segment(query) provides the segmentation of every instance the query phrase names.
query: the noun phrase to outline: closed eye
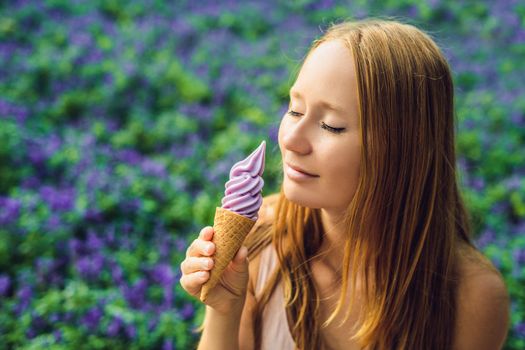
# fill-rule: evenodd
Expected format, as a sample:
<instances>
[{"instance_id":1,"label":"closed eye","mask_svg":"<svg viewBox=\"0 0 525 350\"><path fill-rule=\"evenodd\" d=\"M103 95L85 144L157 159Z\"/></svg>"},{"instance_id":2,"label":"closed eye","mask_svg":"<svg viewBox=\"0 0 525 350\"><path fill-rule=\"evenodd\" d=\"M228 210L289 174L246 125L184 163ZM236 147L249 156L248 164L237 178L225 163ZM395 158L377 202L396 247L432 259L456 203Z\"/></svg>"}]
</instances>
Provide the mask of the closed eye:
<instances>
[{"instance_id":1,"label":"closed eye","mask_svg":"<svg viewBox=\"0 0 525 350\"><path fill-rule=\"evenodd\" d=\"M321 122L321 126L322 128L334 133L340 133L344 131L346 129L344 128L335 128L328 125L323 122Z\"/></svg>"},{"instance_id":2,"label":"closed eye","mask_svg":"<svg viewBox=\"0 0 525 350\"><path fill-rule=\"evenodd\" d=\"M342 132L346 129L344 128L335 128L330 126L323 122L321 122L321 127L324 129L337 134ZM290 116L297 117L298 117L302 115L301 113L291 110L290 110L286 113L289 114Z\"/></svg>"},{"instance_id":3,"label":"closed eye","mask_svg":"<svg viewBox=\"0 0 525 350\"><path fill-rule=\"evenodd\" d=\"M296 112L292 110L290 110L289 109L288 114L295 117L300 116L301 116L301 113Z\"/></svg>"}]
</instances>

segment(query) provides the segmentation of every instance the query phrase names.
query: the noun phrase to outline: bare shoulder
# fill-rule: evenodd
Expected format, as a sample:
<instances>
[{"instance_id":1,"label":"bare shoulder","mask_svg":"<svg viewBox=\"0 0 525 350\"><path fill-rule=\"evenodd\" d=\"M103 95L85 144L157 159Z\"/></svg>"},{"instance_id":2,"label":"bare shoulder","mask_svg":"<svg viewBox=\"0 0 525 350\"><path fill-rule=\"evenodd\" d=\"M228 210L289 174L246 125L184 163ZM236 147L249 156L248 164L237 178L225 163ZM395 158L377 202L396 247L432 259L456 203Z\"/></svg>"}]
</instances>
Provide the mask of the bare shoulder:
<instances>
[{"instance_id":1,"label":"bare shoulder","mask_svg":"<svg viewBox=\"0 0 525 350\"><path fill-rule=\"evenodd\" d=\"M468 349L501 349L506 339L510 319L510 298L502 276L489 260L480 253L474 250L460 258L459 263L460 278L458 288L458 304L456 326L456 334L453 348L457 350Z\"/></svg>"},{"instance_id":2,"label":"bare shoulder","mask_svg":"<svg viewBox=\"0 0 525 350\"><path fill-rule=\"evenodd\" d=\"M267 196L263 197L263 202L260 209L259 214L259 216L263 218L265 222L266 221L272 221L274 217L274 212L276 204L277 203L279 194L275 193Z\"/></svg>"}]
</instances>

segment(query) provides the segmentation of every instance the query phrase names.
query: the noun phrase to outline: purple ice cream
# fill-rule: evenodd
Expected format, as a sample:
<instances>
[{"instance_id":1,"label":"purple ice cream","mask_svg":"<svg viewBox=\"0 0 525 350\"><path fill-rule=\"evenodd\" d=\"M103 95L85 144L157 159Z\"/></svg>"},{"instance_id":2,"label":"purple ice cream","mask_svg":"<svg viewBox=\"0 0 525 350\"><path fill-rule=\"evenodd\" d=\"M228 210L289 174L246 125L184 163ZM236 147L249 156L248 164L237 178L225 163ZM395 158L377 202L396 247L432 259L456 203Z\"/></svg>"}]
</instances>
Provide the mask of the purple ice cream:
<instances>
[{"instance_id":1,"label":"purple ice cream","mask_svg":"<svg viewBox=\"0 0 525 350\"><path fill-rule=\"evenodd\" d=\"M245 159L234 164L230 171L230 179L225 185L225 195L222 200L222 208L226 209L256 221L258 217L257 214L262 203L262 196L261 191L264 185L264 181L262 177L265 164L265 148L266 144L264 140L257 149Z\"/></svg>"}]
</instances>

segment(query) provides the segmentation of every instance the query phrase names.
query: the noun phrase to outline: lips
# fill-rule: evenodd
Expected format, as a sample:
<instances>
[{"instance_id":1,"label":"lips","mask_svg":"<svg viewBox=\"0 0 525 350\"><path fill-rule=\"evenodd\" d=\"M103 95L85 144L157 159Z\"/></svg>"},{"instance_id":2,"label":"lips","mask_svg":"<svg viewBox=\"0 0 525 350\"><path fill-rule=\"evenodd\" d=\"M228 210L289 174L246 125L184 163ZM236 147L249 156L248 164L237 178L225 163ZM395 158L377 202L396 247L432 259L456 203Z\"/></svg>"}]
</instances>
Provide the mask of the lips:
<instances>
[{"instance_id":1,"label":"lips","mask_svg":"<svg viewBox=\"0 0 525 350\"><path fill-rule=\"evenodd\" d=\"M297 171L310 176L317 177L319 176L311 173L310 173L304 169L296 165L290 164L291 163L286 163L289 167Z\"/></svg>"}]
</instances>

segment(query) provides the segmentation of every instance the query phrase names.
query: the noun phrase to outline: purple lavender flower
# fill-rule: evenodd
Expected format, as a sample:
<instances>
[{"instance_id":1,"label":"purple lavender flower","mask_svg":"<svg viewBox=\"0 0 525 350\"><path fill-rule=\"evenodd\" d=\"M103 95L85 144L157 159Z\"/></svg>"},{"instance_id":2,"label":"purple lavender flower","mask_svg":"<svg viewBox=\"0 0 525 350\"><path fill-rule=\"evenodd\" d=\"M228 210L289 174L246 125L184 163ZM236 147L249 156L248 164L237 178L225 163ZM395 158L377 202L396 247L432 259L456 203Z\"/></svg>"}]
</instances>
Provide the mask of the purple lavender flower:
<instances>
[{"instance_id":1,"label":"purple lavender flower","mask_svg":"<svg viewBox=\"0 0 525 350\"><path fill-rule=\"evenodd\" d=\"M51 214L49 218L46 223L46 228L51 232L56 230L60 228L61 226L61 218L60 216L55 214Z\"/></svg>"},{"instance_id":2,"label":"purple lavender flower","mask_svg":"<svg viewBox=\"0 0 525 350\"><path fill-rule=\"evenodd\" d=\"M472 181L472 186L475 190L480 191L484 189L485 187L485 182L483 178L479 177L475 177Z\"/></svg>"},{"instance_id":3,"label":"purple lavender flower","mask_svg":"<svg viewBox=\"0 0 525 350\"><path fill-rule=\"evenodd\" d=\"M6 296L8 292L11 285L11 280L9 276L7 275L1 274L0 277L0 296Z\"/></svg>"},{"instance_id":4,"label":"purple lavender flower","mask_svg":"<svg viewBox=\"0 0 525 350\"><path fill-rule=\"evenodd\" d=\"M152 277L155 282L163 286L172 286L175 280L175 278L173 270L171 266L167 264L159 264L154 267L154 268L152 272Z\"/></svg>"},{"instance_id":5,"label":"purple lavender flower","mask_svg":"<svg viewBox=\"0 0 525 350\"><path fill-rule=\"evenodd\" d=\"M32 318L31 323L31 328L33 329L38 333L46 326L46 322L39 314L34 311L31 314Z\"/></svg>"},{"instance_id":6,"label":"purple lavender flower","mask_svg":"<svg viewBox=\"0 0 525 350\"><path fill-rule=\"evenodd\" d=\"M88 208L84 214L84 218L89 221L100 222L102 219L102 215L100 211L96 208Z\"/></svg>"},{"instance_id":7,"label":"purple lavender flower","mask_svg":"<svg viewBox=\"0 0 525 350\"><path fill-rule=\"evenodd\" d=\"M76 267L77 271L82 277L86 278L90 277L92 269L91 265L91 261L89 257L81 257L76 263Z\"/></svg>"},{"instance_id":8,"label":"purple lavender flower","mask_svg":"<svg viewBox=\"0 0 525 350\"><path fill-rule=\"evenodd\" d=\"M173 344L171 339L165 339L163 343L163 345L162 350L172 350L173 348Z\"/></svg>"},{"instance_id":9,"label":"purple lavender flower","mask_svg":"<svg viewBox=\"0 0 525 350\"><path fill-rule=\"evenodd\" d=\"M518 336L525 337L525 322L519 322L514 328L514 329L518 335Z\"/></svg>"},{"instance_id":10,"label":"purple lavender flower","mask_svg":"<svg viewBox=\"0 0 525 350\"><path fill-rule=\"evenodd\" d=\"M173 304L173 287L170 285L165 285L167 286L163 286L163 296L164 294L163 306L166 308L171 308Z\"/></svg>"},{"instance_id":11,"label":"purple lavender flower","mask_svg":"<svg viewBox=\"0 0 525 350\"><path fill-rule=\"evenodd\" d=\"M87 187L91 189L99 187L103 182L104 178L104 174L100 172L92 172L86 176L86 183Z\"/></svg>"},{"instance_id":12,"label":"purple lavender flower","mask_svg":"<svg viewBox=\"0 0 525 350\"><path fill-rule=\"evenodd\" d=\"M96 233L91 230L88 230L86 243L86 247L88 248L90 252L96 252L100 251L104 248L104 244L103 240L99 238L96 234Z\"/></svg>"},{"instance_id":13,"label":"purple lavender flower","mask_svg":"<svg viewBox=\"0 0 525 350\"><path fill-rule=\"evenodd\" d=\"M22 286L20 290L17 292L16 296L18 300L17 307L16 307L18 315L19 314L26 310L30 303L33 296L33 292L31 287L29 286Z\"/></svg>"},{"instance_id":14,"label":"purple lavender flower","mask_svg":"<svg viewBox=\"0 0 525 350\"><path fill-rule=\"evenodd\" d=\"M147 159L142 162L141 167L142 171L147 175L149 175L159 177L164 177L168 174L164 165L158 162Z\"/></svg>"},{"instance_id":15,"label":"purple lavender flower","mask_svg":"<svg viewBox=\"0 0 525 350\"><path fill-rule=\"evenodd\" d=\"M179 110L182 114L187 116L191 118L202 122L207 123L211 121L213 116L213 109L208 106L204 106L200 104L187 104L180 107Z\"/></svg>"},{"instance_id":16,"label":"purple lavender flower","mask_svg":"<svg viewBox=\"0 0 525 350\"><path fill-rule=\"evenodd\" d=\"M54 324L60 320L60 318L58 314L56 313L52 313L49 317L49 319L48 319L51 324Z\"/></svg>"},{"instance_id":17,"label":"purple lavender flower","mask_svg":"<svg viewBox=\"0 0 525 350\"><path fill-rule=\"evenodd\" d=\"M70 311L66 311L63 315L63 322L69 323L74 321L75 317L74 313Z\"/></svg>"},{"instance_id":18,"label":"purple lavender flower","mask_svg":"<svg viewBox=\"0 0 525 350\"><path fill-rule=\"evenodd\" d=\"M524 125L525 120L525 116L522 112L518 111L515 111L511 113L510 119L513 124L515 124L516 127L523 127Z\"/></svg>"},{"instance_id":19,"label":"purple lavender flower","mask_svg":"<svg viewBox=\"0 0 525 350\"><path fill-rule=\"evenodd\" d=\"M38 177L34 176L29 176L23 180L21 187L29 189L35 188L39 187L40 183L41 183Z\"/></svg>"},{"instance_id":20,"label":"purple lavender flower","mask_svg":"<svg viewBox=\"0 0 525 350\"><path fill-rule=\"evenodd\" d=\"M525 248L516 248L513 252L513 259L515 263L519 266L525 266Z\"/></svg>"},{"instance_id":21,"label":"purple lavender flower","mask_svg":"<svg viewBox=\"0 0 525 350\"><path fill-rule=\"evenodd\" d=\"M508 211L509 205L507 202L496 202L492 207L492 212L499 215L503 214Z\"/></svg>"},{"instance_id":22,"label":"purple lavender flower","mask_svg":"<svg viewBox=\"0 0 525 350\"><path fill-rule=\"evenodd\" d=\"M133 230L133 225L130 221L126 221L124 222L123 222L121 227L122 233L127 234L131 233Z\"/></svg>"},{"instance_id":23,"label":"purple lavender flower","mask_svg":"<svg viewBox=\"0 0 525 350\"><path fill-rule=\"evenodd\" d=\"M147 287L147 283L145 279L140 279L134 283L131 287L126 285L122 286L121 289L125 299L126 299L130 306L134 308L139 308L145 304Z\"/></svg>"},{"instance_id":24,"label":"purple lavender flower","mask_svg":"<svg viewBox=\"0 0 525 350\"><path fill-rule=\"evenodd\" d=\"M43 281L44 283L47 278L48 274L50 274L54 269L54 263L52 259L46 258L37 258L36 263L36 268L38 277Z\"/></svg>"},{"instance_id":25,"label":"purple lavender flower","mask_svg":"<svg viewBox=\"0 0 525 350\"><path fill-rule=\"evenodd\" d=\"M524 42L525 42L525 29L521 28L518 29L517 28L514 34L514 38L513 39L514 43L521 44Z\"/></svg>"},{"instance_id":26,"label":"purple lavender flower","mask_svg":"<svg viewBox=\"0 0 525 350\"><path fill-rule=\"evenodd\" d=\"M76 265L77 272L84 278L90 280L95 279L99 274L104 264L104 257L98 253L90 256L84 256L77 260Z\"/></svg>"},{"instance_id":27,"label":"purple lavender flower","mask_svg":"<svg viewBox=\"0 0 525 350\"><path fill-rule=\"evenodd\" d=\"M49 138L45 139L32 139L28 140L27 148L28 152L29 159L35 166L39 167L45 163L61 146L61 140L57 135L53 134Z\"/></svg>"},{"instance_id":28,"label":"purple lavender flower","mask_svg":"<svg viewBox=\"0 0 525 350\"><path fill-rule=\"evenodd\" d=\"M8 101L3 99L4 98L0 98L0 116L5 116L9 115L9 109L10 105ZM9 50L9 49L11 45L7 45L2 43L0 46L0 49L5 49L1 51L3 52L5 50Z\"/></svg>"},{"instance_id":29,"label":"purple lavender flower","mask_svg":"<svg viewBox=\"0 0 525 350\"><path fill-rule=\"evenodd\" d=\"M25 122L28 116L28 112L25 108L19 107L15 110L15 111L14 115L17 122L17 123L22 124Z\"/></svg>"},{"instance_id":30,"label":"purple lavender flower","mask_svg":"<svg viewBox=\"0 0 525 350\"><path fill-rule=\"evenodd\" d=\"M519 176L515 175L511 177L506 181L506 186L509 191L515 191L519 189L522 181Z\"/></svg>"},{"instance_id":31,"label":"purple lavender flower","mask_svg":"<svg viewBox=\"0 0 525 350\"><path fill-rule=\"evenodd\" d=\"M69 250L72 255L79 255L83 254L84 250L84 243L81 241L75 238L73 238L68 241L68 246Z\"/></svg>"},{"instance_id":32,"label":"purple lavender flower","mask_svg":"<svg viewBox=\"0 0 525 350\"><path fill-rule=\"evenodd\" d=\"M103 235L104 239L109 246L113 245L116 241L115 233L115 229L114 225L109 225L106 229L105 233Z\"/></svg>"},{"instance_id":33,"label":"purple lavender flower","mask_svg":"<svg viewBox=\"0 0 525 350\"><path fill-rule=\"evenodd\" d=\"M321 0L323 1L318 1L310 3L307 7L308 10L318 11L319 10L327 10L331 8L335 5L335 2L332 0Z\"/></svg>"},{"instance_id":34,"label":"purple lavender flower","mask_svg":"<svg viewBox=\"0 0 525 350\"><path fill-rule=\"evenodd\" d=\"M28 339L32 339L36 337L37 336L37 332L34 328L30 326L26 331L26 336Z\"/></svg>"},{"instance_id":35,"label":"purple lavender flower","mask_svg":"<svg viewBox=\"0 0 525 350\"><path fill-rule=\"evenodd\" d=\"M82 46L89 47L93 42L92 37L87 33L79 31L72 31L70 35L70 42L72 45L82 47Z\"/></svg>"},{"instance_id":36,"label":"purple lavender flower","mask_svg":"<svg viewBox=\"0 0 525 350\"><path fill-rule=\"evenodd\" d=\"M6 225L15 222L18 218L20 214L21 204L19 200L8 197L0 197L0 225Z\"/></svg>"},{"instance_id":37,"label":"purple lavender flower","mask_svg":"<svg viewBox=\"0 0 525 350\"><path fill-rule=\"evenodd\" d=\"M158 324L158 323L157 319L153 318L151 318L148 322L148 332L153 332L157 326Z\"/></svg>"},{"instance_id":38,"label":"purple lavender flower","mask_svg":"<svg viewBox=\"0 0 525 350\"><path fill-rule=\"evenodd\" d=\"M58 343L60 343L62 339L62 334L61 330L58 329L54 331L53 334L55 338L55 341Z\"/></svg>"},{"instance_id":39,"label":"purple lavender flower","mask_svg":"<svg viewBox=\"0 0 525 350\"><path fill-rule=\"evenodd\" d=\"M493 243L495 239L495 232L491 229L486 229L486 230L482 232L475 242L478 248L481 249L485 248L488 244Z\"/></svg>"},{"instance_id":40,"label":"purple lavender flower","mask_svg":"<svg viewBox=\"0 0 525 350\"><path fill-rule=\"evenodd\" d=\"M75 194L74 189L63 189L61 190L53 188L49 186L43 186L40 191L40 195L50 206L53 211L66 211L71 210L74 206Z\"/></svg>"},{"instance_id":41,"label":"purple lavender flower","mask_svg":"<svg viewBox=\"0 0 525 350\"><path fill-rule=\"evenodd\" d=\"M132 199L123 201L122 201L120 205L121 209L124 213L133 214L139 212L141 207L142 207L142 203L141 199L135 198Z\"/></svg>"},{"instance_id":42,"label":"purple lavender flower","mask_svg":"<svg viewBox=\"0 0 525 350\"><path fill-rule=\"evenodd\" d=\"M173 188L175 192L186 192L188 186L187 181L183 178L179 176L170 176L169 181L169 185Z\"/></svg>"},{"instance_id":43,"label":"purple lavender flower","mask_svg":"<svg viewBox=\"0 0 525 350\"><path fill-rule=\"evenodd\" d=\"M114 317L107 329L107 333L110 337L114 337L118 335L120 331L124 324L122 320L118 317Z\"/></svg>"},{"instance_id":44,"label":"purple lavender flower","mask_svg":"<svg viewBox=\"0 0 525 350\"><path fill-rule=\"evenodd\" d=\"M175 239L175 248L177 251L178 252L185 252L188 246L188 244L187 240L183 237L179 237Z\"/></svg>"},{"instance_id":45,"label":"purple lavender flower","mask_svg":"<svg viewBox=\"0 0 525 350\"><path fill-rule=\"evenodd\" d=\"M130 324L128 325L127 325L125 329L127 337L132 340L136 339L137 337L137 330L135 326L136 325Z\"/></svg>"},{"instance_id":46,"label":"purple lavender flower","mask_svg":"<svg viewBox=\"0 0 525 350\"><path fill-rule=\"evenodd\" d=\"M184 145L173 145L170 150L170 153L173 154L176 159L183 159L189 157L193 153L194 149L191 145L186 144Z\"/></svg>"},{"instance_id":47,"label":"purple lavender flower","mask_svg":"<svg viewBox=\"0 0 525 350\"><path fill-rule=\"evenodd\" d=\"M103 315L103 313L99 306L96 306L87 311L82 320L83 324L87 327L90 332L94 332L97 328Z\"/></svg>"},{"instance_id":48,"label":"purple lavender flower","mask_svg":"<svg viewBox=\"0 0 525 350\"><path fill-rule=\"evenodd\" d=\"M187 320L193 317L195 313L195 311L194 306L190 303L185 303L181 310L179 311L180 315L183 320Z\"/></svg>"},{"instance_id":49,"label":"purple lavender flower","mask_svg":"<svg viewBox=\"0 0 525 350\"><path fill-rule=\"evenodd\" d=\"M26 107L15 104L3 99L0 99L0 117L13 117L19 124L23 124L26 120L28 115L28 111ZM8 45L1 45L0 49L11 50L11 47Z\"/></svg>"}]
</instances>

